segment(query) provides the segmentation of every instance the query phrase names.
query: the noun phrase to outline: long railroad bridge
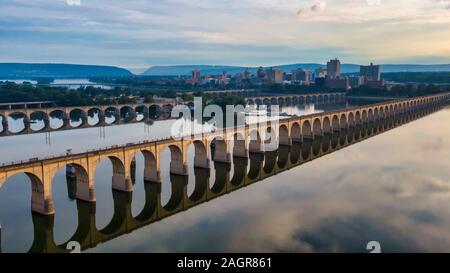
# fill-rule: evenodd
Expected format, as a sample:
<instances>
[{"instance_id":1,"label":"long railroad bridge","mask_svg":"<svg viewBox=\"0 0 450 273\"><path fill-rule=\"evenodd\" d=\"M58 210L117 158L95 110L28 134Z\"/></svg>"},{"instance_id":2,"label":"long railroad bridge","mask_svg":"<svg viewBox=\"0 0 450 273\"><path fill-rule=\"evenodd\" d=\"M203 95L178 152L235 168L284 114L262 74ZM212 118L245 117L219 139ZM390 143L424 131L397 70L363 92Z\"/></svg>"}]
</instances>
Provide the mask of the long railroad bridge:
<instances>
[{"instance_id":1,"label":"long railroad bridge","mask_svg":"<svg viewBox=\"0 0 450 273\"><path fill-rule=\"evenodd\" d=\"M0 136L8 136L65 130L116 125L127 123L145 122L170 118L173 107L179 104L183 104L193 108L194 102L176 102L176 100L171 100L162 102L131 104L119 104L92 106L50 107L41 107L41 105L49 105L44 103L18 103L9 105L6 109L0 109L1 128ZM291 95L248 97L245 101L250 105L294 105L306 103L320 103L337 102L345 99L345 93L324 93L320 94L313 94ZM19 118L23 118L23 128L16 132L12 132L9 127L8 117ZM50 118L59 118L63 121L60 126L55 128L50 125ZM43 120L43 126L39 129L33 129L30 122L35 120ZM98 115L98 121L94 124L88 123L88 117ZM80 124L74 125L69 121L73 119L81 120ZM105 117L113 117L114 120L108 123ZM23 107L15 110L16 104ZM26 105L35 106L35 108L29 107Z\"/></svg>"},{"instance_id":2,"label":"long railroad bridge","mask_svg":"<svg viewBox=\"0 0 450 273\"><path fill-rule=\"evenodd\" d=\"M235 128L230 128L202 134L186 136L180 139L169 139L154 141L147 141L77 154L68 154L56 157L11 163L0 166L0 187L11 177L20 173L25 173L30 179L32 186L32 211L42 214L50 215L55 213L52 195L52 181L57 171L69 165L75 169L76 181L76 198L83 201L92 202L96 201L94 178L96 167L102 160L107 159L111 160L113 166L112 189L131 193L133 190L131 165L136 154L142 153L145 159L144 180L152 182L161 183L160 168L160 159L165 148L171 151L170 174L181 176L188 176L187 152L189 147L192 143L195 147L194 168L210 169L211 158L215 163L231 164L232 158L248 158L249 153L261 154L265 152L267 136L273 139L275 131L276 145L275 150L281 146L290 146L294 142L304 142L310 139L318 138L338 132L356 128L377 122L387 123L392 127L399 122L403 122L406 117L413 116L417 113L440 105L450 99L450 93L443 94L400 100L340 110L278 120L275 127L269 122Z\"/></svg>"},{"instance_id":3,"label":"long railroad bridge","mask_svg":"<svg viewBox=\"0 0 450 273\"><path fill-rule=\"evenodd\" d=\"M267 178L309 162L370 138L427 115L441 109L440 105L429 105L423 108L412 111L406 111L391 118L384 118L336 132L312 139L306 139L301 143L294 143L290 146L284 145L280 146L278 150L264 153L251 153L248 158L235 157L233 161L234 173L230 176L230 165L215 161L216 178L211 188L209 184L210 170L203 168L195 168L195 185L193 193L189 195L187 188L188 180L186 176L171 175L172 192L169 200L165 206L161 201L161 184L145 181L144 186L145 196L144 207L135 217L132 212L132 203L133 197L131 192L113 191L114 211L111 221L103 228L99 229L96 224L96 203L77 200L78 223L75 233L64 243L56 244L54 238L54 216L33 213L32 217L34 229L34 240L28 252L68 252L67 247L68 243L75 241L80 243L81 249L85 250L166 218L241 189L263 181ZM72 198L73 190L69 190L69 197ZM67 186L76 189L76 185L72 186Z\"/></svg>"}]
</instances>

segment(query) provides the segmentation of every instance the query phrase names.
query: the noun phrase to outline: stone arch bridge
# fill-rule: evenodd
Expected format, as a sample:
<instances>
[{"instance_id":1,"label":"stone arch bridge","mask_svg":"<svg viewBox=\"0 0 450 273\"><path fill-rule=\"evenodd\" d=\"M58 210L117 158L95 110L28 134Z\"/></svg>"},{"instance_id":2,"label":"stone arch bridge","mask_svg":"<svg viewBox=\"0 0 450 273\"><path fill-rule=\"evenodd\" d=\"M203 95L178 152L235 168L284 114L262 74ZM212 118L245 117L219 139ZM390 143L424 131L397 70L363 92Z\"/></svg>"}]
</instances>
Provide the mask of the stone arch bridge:
<instances>
[{"instance_id":1,"label":"stone arch bridge","mask_svg":"<svg viewBox=\"0 0 450 273\"><path fill-rule=\"evenodd\" d=\"M173 107L179 104L183 104L193 108L193 102L188 102L178 103L174 100L155 103L121 104L90 106L54 107L42 108L28 108L14 109L10 107L7 109L0 109L0 113L2 128L0 132L0 137L26 134L39 133L84 128L106 126L138 122L146 122L170 118ZM345 99L345 93L325 93L323 94L313 94L270 96L250 97L246 98L246 102L250 105L293 105L305 103L319 103L336 102ZM11 132L9 124L8 117L12 117L23 118L24 127L20 131L16 132ZM51 127L49 119L53 117L59 117L62 121L62 125L56 128ZM31 127L31 121L38 119L44 120L42 128L34 130ZM77 126L72 126L70 122L70 118L77 114L82 123ZM88 116L98 114L98 121L94 124L89 124ZM106 116L114 117L114 121L107 123ZM238 90L236 94L245 94ZM142 119L137 119L139 114Z\"/></svg>"},{"instance_id":2,"label":"stone arch bridge","mask_svg":"<svg viewBox=\"0 0 450 273\"><path fill-rule=\"evenodd\" d=\"M247 158L251 154L262 154L268 151L275 151L283 146L290 146L294 142L302 142L331 135L337 132L351 130L379 122L385 123L392 127L425 110L437 107L450 100L450 93L387 102L298 117L283 119L275 123L264 123L235 128L229 128L214 132L187 136L181 139L169 139L154 141L148 141L120 146L115 146L105 149L76 154L70 154L44 159L37 159L7 164L0 166L0 188L10 177L23 172L29 177L32 187L32 211L49 216L55 212L52 195L52 180L58 170L69 165L75 169L76 181L76 198L88 202L96 202L94 183L94 175L96 167L103 159L111 160L113 167L112 188L119 191L129 192L133 190L131 175L131 164L135 155L139 153L143 154L145 159L144 180L151 182L161 183L160 162L161 155L165 149L169 149L171 154L170 169L171 174L181 176L188 176L187 151L189 146L193 144L195 148L194 167L206 169L210 168L210 162L229 164L233 157ZM267 149L267 136L276 144L272 149Z\"/></svg>"},{"instance_id":3,"label":"stone arch bridge","mask_svg":"<svg viewBox=\"0 0 450 273\"><path fill-rule=\"evenodd\" d=\"M144 208L134 217L131 208L132 192L113 191L114 213L109 223L102 229L96 228L96 204L92 202L84 202L80 200L77 203L78 218L76 232L64 243L56 244L53 235L54 219L52 215L33 214L32 218L34 227L34 239L29 252L67 252L66 245L72 241L80 242L81 250L85 250L166 218L245 187L261 182L267 178L309 162L402 125L406 123L422 117L440 109L440 105L429 105L423 108L398 114L393 118L384 118L359 126L353 127L312 139L306 139L301 143L295 143L291 146L283 145L276 151L267 152L263 154L251 153L249 159L235 157L233 164L234 171L231 177L230 172L230 166L222 163L215 163L216 179L212 187L209 186L209 169L195 168L195 188L190 196L187 192L187 177L175 175L171 176L172 192L169 202L165 206L161 206L161 183L144 183L145 197Z\"/></svg>"}]
</instances>

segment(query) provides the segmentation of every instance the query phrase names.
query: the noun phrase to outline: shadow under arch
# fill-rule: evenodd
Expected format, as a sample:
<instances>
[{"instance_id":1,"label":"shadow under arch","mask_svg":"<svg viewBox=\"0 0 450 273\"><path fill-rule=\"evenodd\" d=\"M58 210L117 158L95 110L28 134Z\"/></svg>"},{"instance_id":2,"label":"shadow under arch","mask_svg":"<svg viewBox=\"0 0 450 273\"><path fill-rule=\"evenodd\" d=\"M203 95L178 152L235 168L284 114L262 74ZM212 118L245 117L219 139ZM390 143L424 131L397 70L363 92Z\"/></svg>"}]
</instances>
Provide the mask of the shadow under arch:
<instances>
[{"instance_id":1,"label":"shadow under arch","mask_svg":"<svg viewBox=\"0 0 450 273\"><path fill-rule=\"evenodd\" d=\"M292 146L291 147L290 160L291 164L295 164L299 163L301 154L301 144L297 142L293 142Z\"/></svg>"},{"instance_id":2,"label":"shadow under arch","mask_svg":"<svg viewBox=\"0 0 450 273\"><path fill-rule=\"evenodd\" d=\"M234 157L233 160L233 164L234 172L233 176L231 180L231 184L234 186L239 186L243 184L245 180L247 172L248 161L248 157Z\"/></svg>"},{"instance_id":3,"label":"shadow under arch","mask_svg":"<svg viewBox=\"0 0 450 273\"><path fill-rule=\"evenodd\" d=\"M279 147L278 152L278 156L277 165L279 169L283 169L288 165L288 161L290 152L290 146L283 145Z\"/></svg>"},{"instance_id":4,"label":"shadow under arch","mask_svg":"<svg viewBox=\"0 0 450 273\"><path fill-rule=\"evenodd\" d=\"M276 162L277 164L278 151L280 150L276 150L274 151L269 151L265 153L264 154L264 165L263 169L265 174L271 174L274 169ZM280 147L281 149L281 146Z\"/></svg>"},{"instance_id":5,"label":"shadow under arch","mask_svg":"<svg viewBox=\"0 0 450 273\"><path fill-rule=\"evenodd\" d=\"M230 179L230 174L231 164L227 163L217 162L215 160L214 165L216 174L214 183L211 188L211 192L215 194L217 194L222 193L225 189L226 191L226 185L227 183Z\"/></svg>"},{"instance_id":6,"label":"shadow under arch","mask_svg":"<svg viewBox=\"0 0 450 273\"><path fill-rule=\"evenodd\" d=\"M311 154L312 141L311 139L307 139L303 141L302 145L301 156L303 160L308 160Z\"/></svg>"},{"instance_id":7,"label":"shadow under arch","mask_svg":"<svg viewBox=\"0 0 450 273\"><path fill-rule=\"evenodd\" d=\"M250 153L249 156L250 164L247 176L250 180L254 180L258 178L260 175L260 173L264 159L264 154L260 153Z\"/></svg>"},{"instance_id":8,"label":"shadow under arch","mask_svg":"<svg viewBox=\"0 0 450 273\"><path fill-rule=\"evenodd\" d=\"M193 202L197 202L201 201L205 199L209 183L210 173L210 169L202 168L194 168L195 182L194 190L190 196L188 198Z\"/></svg>"}]
</instances>

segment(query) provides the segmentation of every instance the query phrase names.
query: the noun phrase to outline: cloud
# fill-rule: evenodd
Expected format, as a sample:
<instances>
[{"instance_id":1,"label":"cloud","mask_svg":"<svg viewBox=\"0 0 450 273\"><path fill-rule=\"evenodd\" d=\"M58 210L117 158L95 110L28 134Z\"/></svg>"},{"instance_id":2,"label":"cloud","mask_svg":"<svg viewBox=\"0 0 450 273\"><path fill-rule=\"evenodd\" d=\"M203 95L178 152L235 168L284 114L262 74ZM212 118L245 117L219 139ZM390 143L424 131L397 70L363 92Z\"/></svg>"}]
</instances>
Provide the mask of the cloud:
<instances>
[{"instance_id":1,"label":"cloud","mask_svg":"<svg viewBox=\"0 0 450 273\"><path fill-rule=\"evenodd\" d=\"M81 4L81 0L66 0L67 5L72 6L80 6Z\"/></svg>"},{"instance_id":2,"label":"cloud","mask_svg":"<svg viewBox=\"0 0 450 273\"><path fill-rule=\"evenodd\" d=\"M203 0L169 0L165 1L147 0L132 1L114 0L83 1L79 0L33 0L3 0L0 12L0 24L2 61L59 62L87 61L94 63L137 66L194 63L244 65L274 65L286 62L323 62L331 57L338 56L346 62L412 62L418 60L422 62L450 62L450 31L447 26L450 22L447 6L450 2L442 0L408 0L382 1L380 5L368 5L368 0L233 0L225 1ZM72 52L64 52L69 49L78 48L76 57ZM414 47L405 47L405 44L414 44Z\"/></svg>"}]
</instances>

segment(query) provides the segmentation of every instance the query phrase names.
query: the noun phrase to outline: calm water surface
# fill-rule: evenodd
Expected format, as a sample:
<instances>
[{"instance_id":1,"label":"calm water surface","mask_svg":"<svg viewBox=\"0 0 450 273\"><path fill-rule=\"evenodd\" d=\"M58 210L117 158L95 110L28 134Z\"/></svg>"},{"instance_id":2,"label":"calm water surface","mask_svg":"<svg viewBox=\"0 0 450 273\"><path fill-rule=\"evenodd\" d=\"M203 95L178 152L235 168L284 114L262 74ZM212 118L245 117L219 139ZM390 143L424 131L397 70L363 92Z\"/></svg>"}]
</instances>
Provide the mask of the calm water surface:
<instances>
[{"instance_id":1,"label":"calm water surface","mask_svg":"<svg viewBox=\"0 0 450 273\"><path fill-rule=\"evenodd\" d=\"M382 244L383 251L432 251L447 252L450 247L450 213L447 208L450 201L450 128L442 122L450 119L450 108L438 112L297 167L283 172L246 187L111 240L97 245L87 252L194 252L203 251L236 252L240 251L261 252L364 252L368 241L376 240ZM0 139L1 161L35 155L58 152L71 144L81 150L121 141L164 134L165 122L156 122L148 133L142 124L109 127L105 138L95 137L98 128L61 132L65 137L52 136L52 144L46 146L41 134ZM30 208L31 192L30 184L26 175L15 175L0 190L0 222L2 226L1 246L3 252L24 252L29 250L34 240L33 220ZM108 226L114 216L114 204L130 202L133 217L137 217L144 210L146 187L143 178L143 156L138 154L134 190L132 197L111 191L112 164L107 160L102 161L95 171L95 183L97 198L94 215L96 228L100 230ZM53 239L58 245L67 242L77 230L79 209L87 206L70 199L65 170L61 169L53 179L53 194L56 212L53 225ZM187 189L189 195L195 190L196 176L206 180L211 188L228 171L231 178L239 168L244 168L247 173L251 170L252 162L246 165L238 161L229 167L214 163L208 178L193 167L193 146L189 152L189 174ZM161 191L161 203L165 206L169 201L172 191L170 185L178 183L176 178L170 177L168 163L171 153L167 150L160 161L163 180ZM40 229L44 229L45 217L34 216L34 221ZM264 158L254 159L265 166L271 156L266 154Z\"/></svg>"}]
</instances>

